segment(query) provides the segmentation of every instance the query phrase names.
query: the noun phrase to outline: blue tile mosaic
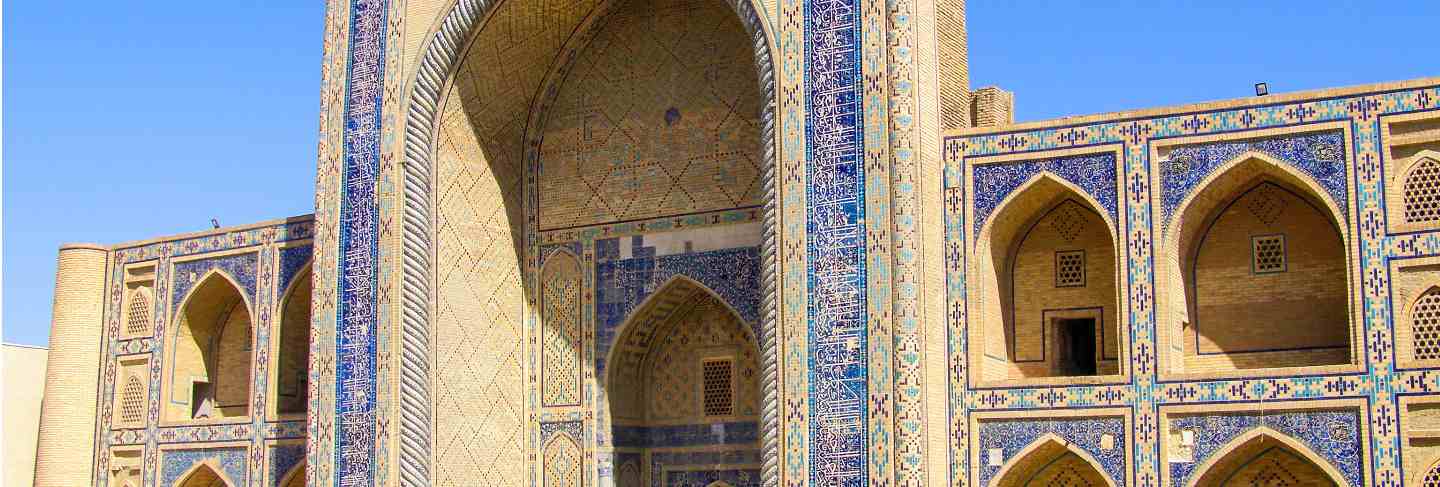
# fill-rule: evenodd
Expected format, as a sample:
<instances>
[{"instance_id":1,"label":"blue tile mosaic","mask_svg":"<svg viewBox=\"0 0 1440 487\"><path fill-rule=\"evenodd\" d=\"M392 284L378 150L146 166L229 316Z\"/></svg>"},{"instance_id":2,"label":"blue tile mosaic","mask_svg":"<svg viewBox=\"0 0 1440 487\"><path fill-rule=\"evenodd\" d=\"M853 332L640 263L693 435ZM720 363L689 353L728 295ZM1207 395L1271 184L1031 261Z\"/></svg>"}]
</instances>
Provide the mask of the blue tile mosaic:
<instances>
[{"instance_id":1,"label":"blue tile mosaic","mask_svg":"<svg viewBox=\"0 0 1440 487\"><path fill-rule=\"evenodd\" d=\"M274 446L268 450L269 460L269 469L268 474L271 485L278 487L288 473L305 458L305 444L287 444Z\"/></svg>"},{"instance_id":2,"label":"blue tile mosaic","mask_svg":"<svg viewBox=\"0 0 1440 487\"><path fill-rule=\"evenodd\" d=\"M164 451L162 455L162 465L158 484L166 486L175 485L182 480L181 476L189 473L190 469L199 463L208 460L213 460L214 464L219 466L228 480L239 485L248 485L246 448L241 447L229 447L186 450L172 450Z\"/></svg>"},{"instance_id":3,"label":"blue tile mosaic","mask_svg":"<svg viewBox=\"0 0 1440 487\"><path fill-rule=\"evenodd\" d=\"M709 288L734 309L759 338L759 248L750 247L669 255L653 257L654 248L638 247L631 254L640 256L619 260L619 238L596 241L597 264L596 269L596 374L603 377L604 363L619 327L642 302L673 277L683 275Z\"/></svg>"},{"instance_id":4,"label":"blue tile mosaic","mask_svg":"<svg viewBox=\"0 0 1440 487\"><path fill-rule=\"evenodd\" d=\"M174 264L173 269L174 276L171 294L171 313L177 311L183 300L193 287L212 269L224 272L238 284L250 304L255 304L257 295L256 291L258 255L255 251L219 257L187 261Z\"/></svg>"},{"instance_id":5,"label":"blue tile mosaic","mask_svg":"<svg viewBox=\"0 0 1440 487\"><path fill-rule=\"evenodd\" d=\"M1080 188L1100 204L1110 217L1111 222L1118 222L1118 190L1116 182L1117 159L1113 151L1101 154L1090 154L1020 162L977 165L973 170L974 218L971 230L977 235L992 213L1002 201L1037 174L1047 172Z\"/></svg>"},{"instance_id":6,"label":"blue tile mosaic","mask_svg":"<svg viewBox=\"0 0 1440 487\"><path fill-rule=\"evenodd\" d=\"M542 449L549 442L550 438L556 434L561 432L569 434L571 438L580 443L583 444L582 430L583 426L580 421L565 421L561 422L542 422L540 425L540 444Z\"/></svg>"},{"instance_id":7,"label":"blue tile mosaic","mask_svg":"<svg viewBox=\"0 0 1440 487\"><path fill-rule=\"evenodd\" d=\"M1311 412L1285 412L1262 415L1256 414L1227 414L1184 416L1171 418L1170 428L1195 431L1194 462L1169 464L1172 485L1180 486L1186 484L1197 468L1233 440L1258 427L1265 426L1294 438L1328 461L1341 472L1350 486L1363 486L1363 469L1360 440L1359 412L1354 411L1315 411Z\"/></svg>"},{"instance_id":8,"label":"blue tile mosaic","mask_svg":"<svg viewBox=\"0 0 1440 487\"><path fill-rule=\"evenodd\" d=\"M761 483L760 470L756 468L748 468L746 469L732 469L672 470L663 473L663 485L667 487L703 487L708 486L717 481L723 481L733 487L759 487Z\"/></svg>"},{"instance_id":9,"label":"blue tile mosaic","mask_svg":"<svg viewBox=\"0 0 1440 487\"><path fill-rule=\"evenodd\" d=\"M665 476L661 473L668 469L696 466L733 465L739 466L760 464L760 453L758 449L745 449L743 450L667 452L663 451L651 453L651 486L660 487ZM692 486L703 487L709 483L691 484ZM757 466L754 473L759 474ZM686 485L684 484L669 484L673 485Z\"/></svg>"},{"instance_id":10,"label":"blue tile mosaic","mask_svg":"<svg viewBox=\"0 0 1440 487\"><path fill-rule=\"evenodd\" d=\"M869 466L868 433L868 310L866 306L866 169L864 163L866 132L861 40L863 20L859 3L848 1L804 1L804 42L805 164L807 287L810 295L806 306L809 386L809 476L814 485L865 485ZM883 137L884 128L877 127L875 135Z\"/></svg>"},{"instance_id":11,"label":"blue tile mosaic","mask_svg":"<svg viewBox=\"0 0 1440 487\"><path fill-rule=\"evenodd\" d=\"M1125 467L1125 457L1127 432L1123 418L1119 417L1035 420L1030 419L1014 420L989 420L980 422L978 447L982 453L993 448L1002 449L1004 462L998 467L984 462L979 467L980 485L990 485L992 478L1006 464L1010 463L1017 454L1045 435L1054 434L1091 455L1102 467L1106 475L1119 487L1126 486ZM1102 437L1107 434L1113 436L1114 446L1107 450L1101 447Z\"/></svg>"},{"instance_id":12,"label":"blue tile mosaic","mask_svg":"<svg viewBox=\"0 0 1440 487\"><path fill-rule=\"evenodd\" d=\"M313 253L313 247L309 245L301 245L282 248L279 251L279 288L282 292L290 288L292 279L301 272L310 261Z\"/></svg>"},{"instance_id":13,"label":"blue tile mosaic","mask_svg":"<svg viewBox=\"0 0 1440 487\"><path fill-rule=\"evenodd\" d=\"M1339 130L1317 133L1229 142L1208 143L1177 147L1169 155L1168 161L1159 164L1161 191L1162 228L1167 229L1178 206L1207 178L1219 167L1250 151L1263 153L1289 165L1312 178L1321 185L1345 217L1348 213L1344 136Z\"/></svg>"},{"instance_id":14,"label":"blue tile mosaic","mask_svg":"<svg viewBox=\"0 0 1440 487\"><path fill-rule=\"evenodd\" d=\"M740 421L715 424L644 426L617 425L612 428L614 447L652 448L659 447L677 447L717 445L758 444L760 434L758 421Z\"/></svg>"}]
</instances>

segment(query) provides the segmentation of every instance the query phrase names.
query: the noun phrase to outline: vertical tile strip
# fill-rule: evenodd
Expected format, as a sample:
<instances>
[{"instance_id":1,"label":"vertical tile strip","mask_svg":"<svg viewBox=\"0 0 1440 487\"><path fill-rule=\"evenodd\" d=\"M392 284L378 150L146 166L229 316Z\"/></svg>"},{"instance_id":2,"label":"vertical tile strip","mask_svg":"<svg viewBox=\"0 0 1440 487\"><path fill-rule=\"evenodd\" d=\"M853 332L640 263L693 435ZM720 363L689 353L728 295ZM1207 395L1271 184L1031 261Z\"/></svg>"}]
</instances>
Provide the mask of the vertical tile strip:
<instances>
[{"instance_id":1,"label":"vertical tile strip","mask_svg":"<svg viewBox=\"0 0 1440 487\"><path fill-rule=\"evenodd\" d=\"M810 401L808 473L811 483L825 485L866 485L867 476L867 302L865 264L865 176L860 64L861 18L855 0L808 0L805 5L805 41L806 165L806 227L808 300L809 396Z\"/></svg>"},{"instance_id":2,"label":"vertical tile strip","mask_svg":"<svg viewBox=\"0 0 1440 487\"><path fill-rule=\"evenodd\" d=\"M372 485L375 469L376 425L375 421L377 288L378 214L376 192L379 164L382 92L387 0L352 0L350 14L351 30L344 117L344 161L339 221L338 289L336 359L335 483L344 487Z\"/></svg>"}]
</instances>

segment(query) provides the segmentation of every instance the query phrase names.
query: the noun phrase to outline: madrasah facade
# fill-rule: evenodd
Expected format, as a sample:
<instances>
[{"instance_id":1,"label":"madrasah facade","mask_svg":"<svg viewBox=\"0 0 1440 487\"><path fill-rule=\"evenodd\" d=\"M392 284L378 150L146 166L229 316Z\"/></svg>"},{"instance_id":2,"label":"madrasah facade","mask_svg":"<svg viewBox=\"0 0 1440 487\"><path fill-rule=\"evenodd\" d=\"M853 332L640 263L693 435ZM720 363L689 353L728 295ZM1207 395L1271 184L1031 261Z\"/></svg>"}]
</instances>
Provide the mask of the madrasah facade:
<instances>
[{"instance_id":1,"label":"madrasah facade","mask_svg":"<svg viewBox=\"0 0 1440 487\"><path fill-rule=\"evenodd\" d=\"M136 242L61 246L36 476L39 486L865 486L1433 486L1440 485L1440 79L1436 78L1013 124L1010 92L969 88L963 0L331 0L326 11L315 214Z\"/></svg>"}]
</instances>

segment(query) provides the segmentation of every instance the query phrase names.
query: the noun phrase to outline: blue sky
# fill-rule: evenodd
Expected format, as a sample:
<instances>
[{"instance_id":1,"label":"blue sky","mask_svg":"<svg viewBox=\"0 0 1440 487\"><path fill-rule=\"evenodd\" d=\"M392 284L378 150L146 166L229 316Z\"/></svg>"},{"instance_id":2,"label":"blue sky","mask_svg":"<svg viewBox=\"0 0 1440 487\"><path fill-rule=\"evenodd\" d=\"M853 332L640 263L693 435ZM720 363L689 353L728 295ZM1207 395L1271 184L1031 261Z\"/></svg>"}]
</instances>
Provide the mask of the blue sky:
<instances>
[{"instance_id":1,"label":"blue sky","mask_svg":"<svg viewBox=\"0 0 1440 487\"><path fill-rule=\"evenodd\" d=\"M3 341L42 345L47 341L56 250L61 242L113 243L208 228L211 217L232 225L312 212L323 12L322 1L226 2L223 10L206 3L155 0L144 2L13 2L4 14L3 253ZM998 85L1016 93L1018 121L1251 96L1255 81L1268 81L1273 93L1440 75L1438 44L1425 26L1440 18L1440 1L1386 1L1383 8L1364 2L1067 2L970 1L968 14L972 85Z\"/></svg>"}]
</instances>

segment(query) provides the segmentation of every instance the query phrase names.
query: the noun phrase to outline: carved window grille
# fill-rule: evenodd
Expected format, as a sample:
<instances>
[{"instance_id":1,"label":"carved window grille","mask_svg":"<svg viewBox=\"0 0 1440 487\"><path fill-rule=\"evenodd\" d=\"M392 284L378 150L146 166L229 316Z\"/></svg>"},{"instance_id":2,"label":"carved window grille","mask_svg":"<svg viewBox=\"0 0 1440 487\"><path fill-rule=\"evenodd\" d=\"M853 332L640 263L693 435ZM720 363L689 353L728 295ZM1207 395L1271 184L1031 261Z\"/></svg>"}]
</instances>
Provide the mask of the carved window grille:
<instances>
[{"instance_id":1,"label":"carved window grille","mask_svg":"<svg viewBox=\"0 0 1440 487\"><path fill-rule=\"evenodd\" d=\"M1265 235L1252 237L1252 271L1257 274L1263 274L1285 272L1287 268L1286 248L1284 235Z\"/></svg>"},{"instance_id":2,"label":"carved window grille","mask_svg":"<svg viewBox=\"0 0 1440 487\"><path fill-rule=\"evenodd\" d=\"M1440 162L1427 158L1418 162L1405 179L1403 187L1405 222L1410 223L1431 223L1440 222Z\"/></svg>"},{"instance_id":3,"label":"carved window grille","mask_svg":"<svg viewBox=\"0 0 1440 487\"><path fill-rule=\"evenodd\" d=\"M705 416L727 416L733 414L733 361L729 359L719 359L717 360L705 360L702 364L703 410Z\"/></svg>"},{"instance_id":4,"label":"carved window grille","mask_svg":"<svg viewBox=\"0 0 1440 487\"><path fill-rule=\"evenodd\" d=\"M1086 285L1085 266L1085 255L1084 250L1056 252L1056 264L1055 287L1082 287Z\"/></svg>"},{"instance_id":5,"label":"carved window grille","mask_svg":"<svg viewBox=\"0 0 1440 487\"><path fill-rule=\"evenodd\" d=\"M1421 487L1440 487L1440 462L1438 462L1431 466L1425 475L1421 483Z\"/></svg>"},{"instance_id":6,"label":"carved window grille","mask_svg":"<svg viewBox=\"0 0 1440 487\"><path fill-rule=\"evenodd\" d=\"M1431 289L1422 295L1416 302L1411 311L1411 323L1414 357L1418 360L1429 360L1440 359L1440 289Z\"/></svg>"},{"instance_id":7,"label":"carved window grille","mask_svg":"<svg viewBox=\"0 0 1440 487\"><path fill-rule=\"evenodd\" d=\"M127 379L122 391L120 405L120 417L122 422L126 424L139 424L143 422L145 409L144 387L139 378L132 376Z\"/></svg>"},{"instance_id":8,"label":"carved window grille","mask_svg":"<svg viewBox=\"0 0 1440 487\"><path fill-rule=\"evenodd\" d=\"M125 334L134 337L146 336L150 334L150 322L151 306L148 287L141 286L131 290L126 308Z\"/></svg>"}]
</instances>

